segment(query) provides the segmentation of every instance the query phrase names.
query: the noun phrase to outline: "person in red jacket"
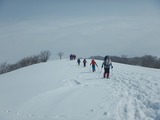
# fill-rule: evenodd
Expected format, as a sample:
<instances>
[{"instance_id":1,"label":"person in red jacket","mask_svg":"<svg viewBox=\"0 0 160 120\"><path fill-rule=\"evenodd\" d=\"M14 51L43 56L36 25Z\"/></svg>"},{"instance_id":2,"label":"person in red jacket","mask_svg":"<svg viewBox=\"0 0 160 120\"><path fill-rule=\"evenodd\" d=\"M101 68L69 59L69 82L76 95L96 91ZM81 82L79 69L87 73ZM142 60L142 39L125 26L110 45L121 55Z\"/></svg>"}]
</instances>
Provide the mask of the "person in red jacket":
<instances>
[{"instance_id":1,"label":"person in red jacket","mask_svg":"<svg viewBox=\"0 0 160 120\"><path fill-rule=\"evenodd\" d=\"M90 64L91 66L92 64L92 72L95 72L96 70L95 66L97 66L98 68L98 66L94 59L93 58Z\"/></svg>"}]
</instances>

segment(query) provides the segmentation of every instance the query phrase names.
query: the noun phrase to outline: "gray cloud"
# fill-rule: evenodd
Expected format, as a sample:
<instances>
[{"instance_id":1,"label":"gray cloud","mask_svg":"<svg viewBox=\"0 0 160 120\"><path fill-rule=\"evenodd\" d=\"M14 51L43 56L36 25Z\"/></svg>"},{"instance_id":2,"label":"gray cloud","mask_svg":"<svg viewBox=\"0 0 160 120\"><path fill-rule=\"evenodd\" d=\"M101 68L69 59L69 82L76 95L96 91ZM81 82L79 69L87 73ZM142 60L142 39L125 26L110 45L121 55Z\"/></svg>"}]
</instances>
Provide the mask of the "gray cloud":
<instances>
[{"instance_id":1,"label":"gray cloud","mask_svg":"<svg viewBox=\"0 0 160 120\"><path fill-rule=\"evenodd\" d=\"M55 6L53 3L47 2L38 3L36 8L32 7L36 5L36 2L28 1L26 7L23 2L18 3L18 5L14 4L12 7L12 2L7 2L3 7L3 12L1 11L3 17L0 21L0 52L1 56L0 62L7 61L11 62L16 61L20 59L29 55L35 54L43 50L50 50L52 54L52 58L59 58L56 54L60 51L64 52L65 57L69 57L69 54L74 53L81 57L88 57L94 55L103 55L108 54L122 56L120 55L137 56L141 56L147 54L155 55L160 57L158 43L159 45L160 32L159 27L160 29L160 17L158 13L159 9L155 6L155 2L132 2L132 4L128 2L124 3L104 2L85 2L83 1L79 3L73 2L69 2L65 4L60 2L55 2ZM12 8L11 10L17 6L15 11L10 12L14 15L5 16L10 10L4 12L6 4ZM43 7L47 8L44 11L39 9L43 6ZM31 8L28 13L27 11L31 5ZM108 8L104 6L107 4ZM19 4L22 7L18 7ZM96 5L99 8L95 8ZM18 13L15 13L16 10Z\"/></svg>"}]
</instances>

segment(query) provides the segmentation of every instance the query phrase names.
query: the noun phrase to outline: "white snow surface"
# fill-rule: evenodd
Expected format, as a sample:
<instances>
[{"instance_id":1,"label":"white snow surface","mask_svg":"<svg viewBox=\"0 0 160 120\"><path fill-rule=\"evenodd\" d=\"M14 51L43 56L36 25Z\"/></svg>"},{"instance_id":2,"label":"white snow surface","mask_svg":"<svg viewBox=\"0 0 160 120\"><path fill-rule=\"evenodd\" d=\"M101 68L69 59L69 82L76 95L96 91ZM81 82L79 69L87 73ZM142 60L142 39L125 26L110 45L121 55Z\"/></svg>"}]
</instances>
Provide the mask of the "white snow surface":
<instances>
[{"instance_id":1,"label":"white snow surface","mask_svg":"<svg viewBox=\"0 0 160 120\"><path fill-rule=\"evenodd\" d=\"M76 61L72 61L65 59L61 60L55 60L44 63L34 65L20 69L4 74L0 75L0 120L160 120L160 70L156 69L147 68L136 66L126 65L117 63L113 63L113 68L110 72L110 79L102 79L103 74L103 70L101 68L102 61L95 60L100 67L96 68L96 72L93 73L89 64L91 60L87 59L87 67L83 67L82 62L79 67Z\"/></svg>"}]
</instances>

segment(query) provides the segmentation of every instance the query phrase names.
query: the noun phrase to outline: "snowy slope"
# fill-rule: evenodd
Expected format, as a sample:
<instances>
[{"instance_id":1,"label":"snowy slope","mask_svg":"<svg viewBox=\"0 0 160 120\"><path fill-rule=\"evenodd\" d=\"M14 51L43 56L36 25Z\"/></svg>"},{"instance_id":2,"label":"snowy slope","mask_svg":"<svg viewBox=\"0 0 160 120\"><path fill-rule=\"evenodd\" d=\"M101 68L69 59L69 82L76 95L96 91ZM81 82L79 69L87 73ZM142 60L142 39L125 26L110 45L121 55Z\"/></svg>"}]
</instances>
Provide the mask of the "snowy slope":
<instances>
[{"instance_id":1,"label":"snowy slope","mask_svg":"<svg viewBox=\"0 0 160 120\"><path fill-rule=\"evenodd\" d=\"M89 59L86 68L77 65L76 61L71 61L64 59L66 60L56 60L27 67L8 73L0 75L0 120L160 120L160 70L153 69L121 64L113 63L114 69L111 70L111 74L110 79L101 79L103 72L100 67L103 61L97 61L99 67L95 73L92 73L89 65L90 61Z\"/></svg>"}]
</instances>

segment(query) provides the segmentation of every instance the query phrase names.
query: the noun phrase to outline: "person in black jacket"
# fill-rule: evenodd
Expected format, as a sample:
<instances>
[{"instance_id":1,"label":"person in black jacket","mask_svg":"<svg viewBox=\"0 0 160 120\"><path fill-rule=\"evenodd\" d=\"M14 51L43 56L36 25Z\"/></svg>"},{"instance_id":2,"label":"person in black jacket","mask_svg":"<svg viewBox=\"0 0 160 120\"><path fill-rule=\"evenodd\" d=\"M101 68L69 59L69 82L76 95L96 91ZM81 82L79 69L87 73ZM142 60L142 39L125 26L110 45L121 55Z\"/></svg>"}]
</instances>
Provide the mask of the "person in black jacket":
<instances>
[{"instance_id":1,"label":"person in black jacket","mask_svg":"<svg viewBox=\"0 0 160 120\"><path fill-rule=\"evenodd\" d=\"M86 63L87 63L86 59L83 60L84 67L86 67Z\"/></svg>"},{"instance_id":2,"label":"person in black jacket","mask_svg":"<svg viewBox=\"0 0 160 120\"><path fill-rule=\"evenodd\" d=\"M81 60L78 58L77 61L79 67Z\"/></svg>"}]
</instances>

